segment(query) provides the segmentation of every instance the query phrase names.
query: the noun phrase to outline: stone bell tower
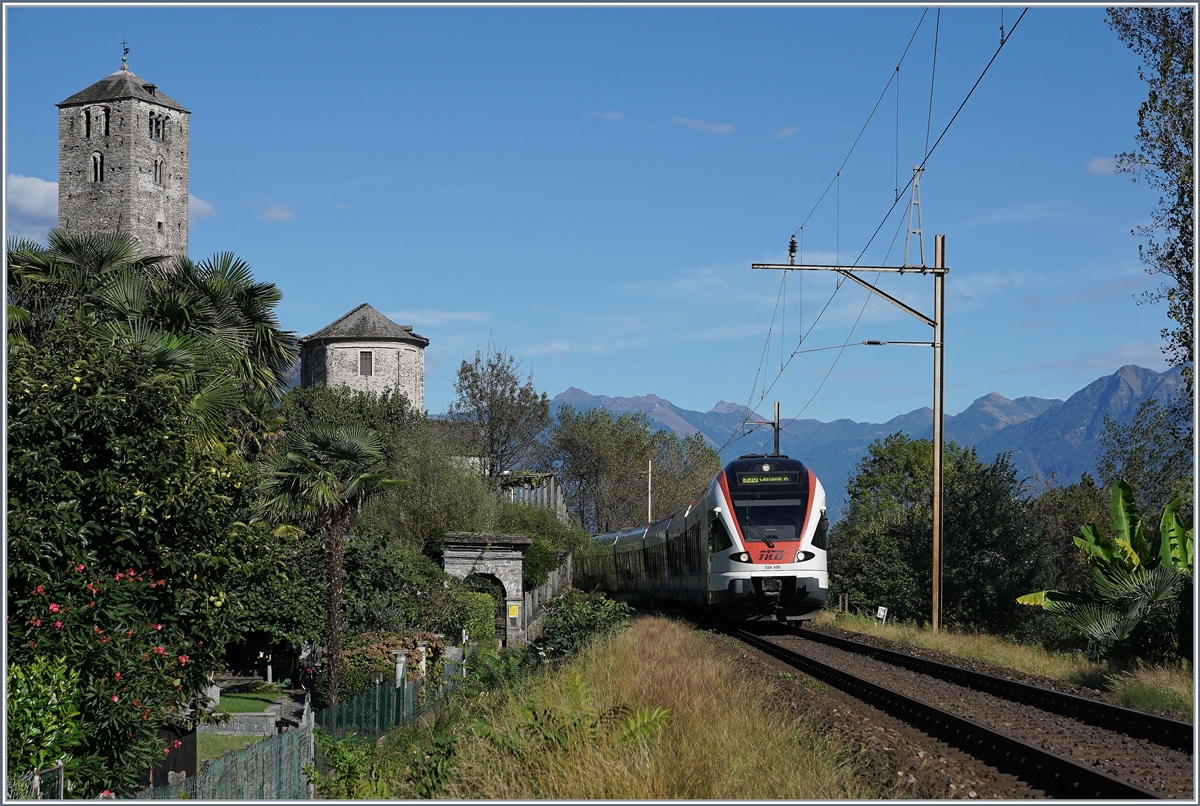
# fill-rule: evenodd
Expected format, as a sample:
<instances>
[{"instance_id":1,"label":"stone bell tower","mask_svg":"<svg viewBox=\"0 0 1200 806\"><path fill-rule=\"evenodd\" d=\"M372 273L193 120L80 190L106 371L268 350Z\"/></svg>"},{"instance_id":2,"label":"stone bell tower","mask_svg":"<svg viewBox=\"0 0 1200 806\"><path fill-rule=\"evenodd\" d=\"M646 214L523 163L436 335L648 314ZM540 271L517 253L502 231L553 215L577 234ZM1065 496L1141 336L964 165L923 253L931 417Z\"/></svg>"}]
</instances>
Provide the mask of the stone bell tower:
<instances>
[{"instance_id":1,"label":"stone bell tower","mask_svg":"<svg viewBox=\"0 0 1200 806\"><path fill-rule=\"evenodd\" d=\"M59 181L58 228L71 235L90 232L129 233L137 238L146 254L187 256L188 246L189 112L150 83L130 72L123 57L121 69L59 103Z\"/></svg>"}]
</instances>

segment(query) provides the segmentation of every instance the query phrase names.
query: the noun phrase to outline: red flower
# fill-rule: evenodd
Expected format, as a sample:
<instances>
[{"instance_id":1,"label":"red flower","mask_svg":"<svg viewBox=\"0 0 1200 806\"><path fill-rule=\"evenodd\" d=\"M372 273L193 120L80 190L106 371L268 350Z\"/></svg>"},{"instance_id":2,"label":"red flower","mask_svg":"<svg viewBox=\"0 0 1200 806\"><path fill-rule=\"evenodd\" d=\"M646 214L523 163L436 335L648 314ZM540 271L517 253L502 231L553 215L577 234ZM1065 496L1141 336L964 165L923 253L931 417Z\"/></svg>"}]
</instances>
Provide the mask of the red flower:
<instances>
[{"instance_id":1,"label":"red flower","mask_svg":"<svg viewBox=\"0 0 1200 806\"><path fill-rule=\"evenodd\" d=\"M156 623L151 625L153 629L160 631L162 630L162 625L158 623Z\"/></svg>"},{"instance_id":2,"label":"red flower","mask_svg":"<svg viewBox=\"0 0 1200 806\"><path fill-rule=\"evenodd\" d=\"M165 648L161 646L155 646L152 651L156 654L160 656L165 656L166 652Z\"/></svg>"},{"instance_id":3,"label":"red flower","mask_svg":"<svg viewBox=\"0 0 1200 806\"><path fill-rule=\"evenodd\" d=\"M119 695L112 695L111 700L113 703L118 702L119 697L117 696Z\"/></svg>"},{"instance_id":4,"label":"red flower","mask_svg":"<svg viewBox=\"0 0 1200 806\"><path fill-rule=\"evenodd\" d=\"M61 609L59 605L55 603L51 603L49 606L49 611L52 613L58 613Z\"/></svg>"},{"instance_id":5,"label":"red flower","mask_svg":"<svg viewBox=\"0 0 1200 806\"><path fill-rule=\"evenodd\" d=\"M124 576L125 575L119 572L114 575L114 580L117 581L121 581L123 578Z\"/></svg>"},{"instance_id":6,"label":"red flower","mask_svg":"<svg viewBox=\"0 0 1200 806\"><path fill-rule=\"evenodd\" d=\"M54 624L54 629L57 630L61 630L64 624L60 621L55 621Z\"/></svg>"},{"instance_id":7,"label":"red flower","mask_svg":"<svg viewBox=\"0 0 1200 806\"><path fill-rule=\"evenodd\" d=\"M182 746L182 741L180 740L176 740L173 744L173 748L177 749L178 748Z\"/></svg>"},{"instance_id":8,"label":"red flower","mask_svg":"<svg viewBox=\"0 0 1200 806\"><path fill-rule=\"evenodd\" d=\"M96 625L94 623L93 627L94 631L98 634L103 634L104 631Z\"/></svg>"},{"instance_id":9,"label":"red flower","mask_svg":"<svg viewBox=\"0 0 1200 806\"><path fill-rule=\"evenodd\" d=\"M38 585L35 590L35 595L43 595L44 593L44 589L42 585Z\"/></svg>"},{"instance_id":10,"label":"red flower","mask_svg":"<svg viewBox=\"0 0 1200 806\"><path fill-rule=\"evenodd\" d=\"M102 644L106 644L110 643L111 640L109 636L103 635L105 636L101 636L100 640Z\"/></svg>"},{"instance_id":11,"label":"red flower","mask_svg":"<svg viewBox=\"0 0 1200 806\"><path fill-rule=\"evenodd\" d=\"M164 751L164 755L168 755L170 753L170 749L168 748L164 748L163 753Z\"/></svg>"},{"instance_id":12,"label":"red flower","mask_svg":"<svg viewBox=\"0 0 1200 806\"><path fill-rule=\"evenodd\" d=\"M178 658L180 665L186 665L189 659L189 655L179 655Z\"/></svg>"},{"instance_id":13,"label":"red flower","mask_svg":"<svg viewBox=\"0 0 1200 806\"><path fill-rule=\"evenodd\" d=\"M41 620L37 618L31 618L30 623L33 627L37 627L41 626Z\"/></svg>"},{"instance_id":14,"label":"red flower","mask_svg":"<svg viewBox=\"0 0 1200 806\"><path fill-rule=\"evenodd\" d=\"M81 572L85 569L85 565L81 563L77 566L76 571Z\"/></svg>"},{"instance_id":15,"label":"red flower","mask_svg":"<svg viewBox=\"0 0 1200 806\"><path fill-rule=\"evenodd\" d=\"M93 608L96 606L96 602L94 600L89 602L88 606L89 608Z\"/></svg>"},{"instance_id":16,"label":"red flower","mask_svg":"<svg viewBox=\"0 0 1200 806\"><path fill-rule=\"evenodd\" d=\"M122 674L118 671L114 673L114 678L115 680L119 680Z\"/></svg>"}]
</instances>

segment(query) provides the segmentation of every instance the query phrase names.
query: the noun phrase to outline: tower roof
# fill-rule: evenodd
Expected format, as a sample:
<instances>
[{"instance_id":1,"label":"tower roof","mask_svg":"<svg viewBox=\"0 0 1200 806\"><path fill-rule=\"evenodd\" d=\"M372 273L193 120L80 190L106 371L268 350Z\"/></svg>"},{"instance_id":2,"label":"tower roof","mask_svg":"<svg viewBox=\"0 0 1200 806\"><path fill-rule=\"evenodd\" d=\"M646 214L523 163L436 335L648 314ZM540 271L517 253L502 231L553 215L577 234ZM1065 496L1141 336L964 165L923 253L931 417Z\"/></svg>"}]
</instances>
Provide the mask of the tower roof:
<instances>
[{"instance_id":1,"label":"tower roof","mask_svg":"<svg viewBox=\"0 0 1200 806\"><path fill-rule=\"evenodd\" d=\"M412 327L397 325L367 303L363 303L324 328L301 339L300 343L330 340L364 340L401 341L416 344L423 348L429 344L429 340L412 332Z\"/></svg>"},{"instance_id":2,"label":"tower roof","mask_svg":"<svg viewBox=\"0 0 1200 806\"><path fill-rule=\"evenodd\" d=\"M145 81L131 72L123 65L121 69L100 80L55 105L63 107L134 98L177 110L186 114L191 112L158 90L156 85Z\"/></svg>"}]
</instances>

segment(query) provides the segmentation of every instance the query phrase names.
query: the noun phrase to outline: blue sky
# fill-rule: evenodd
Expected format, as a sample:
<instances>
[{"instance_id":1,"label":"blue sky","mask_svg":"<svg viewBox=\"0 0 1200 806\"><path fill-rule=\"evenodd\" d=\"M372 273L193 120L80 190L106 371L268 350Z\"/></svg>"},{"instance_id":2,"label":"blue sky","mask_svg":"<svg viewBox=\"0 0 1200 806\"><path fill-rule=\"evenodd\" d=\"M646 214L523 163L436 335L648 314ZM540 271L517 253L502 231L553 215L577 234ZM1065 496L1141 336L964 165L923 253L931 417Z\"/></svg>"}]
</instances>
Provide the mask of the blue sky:
<instances>
[{"instance_id":1,"label":"blue sky","mask_svg":"<svg viewBox=\"0 0 1200 806\"><path fill-rule=\"evenodd\" d=\"M121 39L130 42L129 68L191 110L192 258L231 249L283 290L282 324L304 336L365 301L426 337L426 407L444 411L458 364L493 338L523 358L540 388L554 395L572 386L613 397L655 393L685 408L706 411L722 399L769 409L778 398L785 416L882 421L931 402L931 350L920 347L847 347L831 371L836 350L798 355L778 374L802 327L809 331L802 350L868 339L930 340L930 328L851 286L834 292L830 276L790 276L765 360L764 345L781 286L779 273L750 271L751 262L785 262L787 242L825 190L894 70L925 8L7 8L6 15L5 157L7 232L42 237L56 217L56 103L119 68ZM933 233L947 235L946 408L953 414L988 392L1061 398L1129 362L1163 371L1159 331L1167 320L1162 306L1136 305L1133 297L1156 283L1143 272L1130 229L1148 220L1156 195L1110 169L1113 154L1131 149L1143 88L1134 57L1103 23L1103 9L1033 7L930 159L921 185L927 260L932 263ZM929 10L901 67L898 106L893 84L835 185L802 230L806 262L853 259L865 246L924 152L928 118L935 141L998 46L1001 9L951 7L941 11L932 110L930 92L936 11ZM881 286L926 313L932 312L932 279L891 276ZM882 262L901 221L902 201L862 260ZM887 261L901 262L903 230ZM779 380L761 404L762 380ZM1010 28L1021 8L1008 8L1003 20Z\"/></svg>"}]
</instances>

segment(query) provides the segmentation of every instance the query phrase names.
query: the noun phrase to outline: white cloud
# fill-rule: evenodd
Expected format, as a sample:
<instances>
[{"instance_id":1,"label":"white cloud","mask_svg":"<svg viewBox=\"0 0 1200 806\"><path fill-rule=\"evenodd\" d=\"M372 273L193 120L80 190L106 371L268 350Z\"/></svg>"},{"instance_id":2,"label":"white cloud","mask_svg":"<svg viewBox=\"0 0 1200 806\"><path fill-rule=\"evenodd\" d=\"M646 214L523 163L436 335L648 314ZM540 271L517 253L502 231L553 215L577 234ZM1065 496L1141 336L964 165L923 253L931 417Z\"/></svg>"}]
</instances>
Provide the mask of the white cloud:
<instances>
[{"instance_id":1,"label":"white cloud","mask_svg":"<svg viewBox=\"0 0 1200 806\"><path fill-rule=\"evenodd\" d=\"M736 129L732 124L722 124L710 123L703 120L677 117L672 119L673 122L691 129L699 131L704 131L716 134L727 135L735 133Z\"/></svg>"},{"instance_id":2,"label":"white cloud","mask_svg":"<svg viewBox=\"0 0 1200 806\"><path fill-rule=\"evenodd\" d=\"M422 327L433 327L449 323L462 322L483 322L488 321L489 317L487 313L472 311L454 311L427 309L415 309L389 312L385 316L401 324L411 324L418 330Z\"/></svg>"},{"instance_id":3,"label":"white cloud","mask_svg":"<svg viewBox=\"0 0 1200 806\"><path fill-rule=\"evenodd\" d=\"M1084 167L1088 174L1095 175L1111 175L1115 173L1116 164L1114 158L1110 157L1097 157L1085 163Z\"/></svg>"},{"instance_id":4,"label":"white cloud","mask_svg":"<svg viewBox=\"0 0 1200 806\"><path fill-rule=\"evenodd\" d=\"M6 205L8 234L44 242L49 229L57 226L58 183L9 173L6 184Z\"/></svg>"},{"instance_id":5,"label":"white cloud","mask_svg":"<svg viewBox=\"0 0 1200 806\"><path fill-rule=\"evenodd\" d=\"M624 120L625 116L622 112L612 109L602 112L588 111L583 112L583 114L588 116L597 117L603 120L614 121Z\"/></svg>"},{"instance_id":6,"label":"white cloud","mask_svg":"<svg viewBox=\"0 0 1200 806\"><path fill-rule=\"evenodd\" d=\"M774 138L790 138L799 130L799 126L785 126L774 133Z\"/></svg>"},{"instance_id":7,"label":"white cloud","mask_svg":"<svg viewBox=\"0 0 1200 806\"><path fill-rule=\"evenodd\" d=\"M210 203L194 196L189 193L188 200L189 205L188 210L189 224L212 217L216 212L216 208Z\"/></svg>"},{"instance_id":8,"label":"white cloud","mask_svg":"<svg viewBox=\"0 0 1200 806\"><path fill-rule=\"evenodd\" d=\"M294 218L294 211L292 207L286 206L275 206L263 211L260 215L261 218L268 221L277 222L290 220Z\"/></svg>"}]
</instances>

